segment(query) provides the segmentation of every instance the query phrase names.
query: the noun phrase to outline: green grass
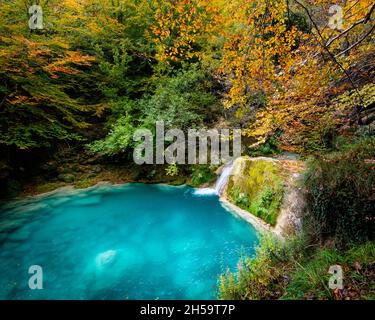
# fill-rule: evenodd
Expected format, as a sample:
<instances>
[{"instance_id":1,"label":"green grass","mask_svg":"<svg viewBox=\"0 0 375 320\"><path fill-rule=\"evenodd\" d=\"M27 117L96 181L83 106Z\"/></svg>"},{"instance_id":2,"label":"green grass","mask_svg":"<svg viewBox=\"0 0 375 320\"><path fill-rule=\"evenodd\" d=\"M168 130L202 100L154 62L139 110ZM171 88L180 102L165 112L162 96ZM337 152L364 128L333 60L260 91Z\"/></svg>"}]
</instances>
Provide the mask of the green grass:
<instances>
[{"instance_id":1,"label":"green grass","mask_svg":"<svg viewBox=\"0 0 375 320\"><path fill-rule=\"evenodd\" d=\"M274 238L267 236L261 240L261 244L257 250L256 256L251 259L246 257L242 259L242 268L236 273L227 272L219 278L219 298L232 300L277 299L303 299L340 300L375 299L375 245L372 241L361 245L353 246L350 250L342 251L332 248L320 248L312 245L303 237L289 240L283 243ZM328 272L331 265L339 265L343 268L344 290L329 290L329 280L331 276Z\"/></svg>"},{"instance_id":2,"label":"green grass","mask_svg":"<svg viewBox=\"0 0 375 320\"><path fill-rule=\"evenodd\" d=\"M294 273L291 281L286 289L284 299L375 299L375 247L374 243L368 242L368 243L354 247L347 251L341 252L336 249L320 249L312 259L303 264L297 265L297 269ZM331 265L340 265L343 269L343 281L344 289L341 291L336 291L329 289L328 284L331 276L328 272Z\"/></svg>"}]
</instances>

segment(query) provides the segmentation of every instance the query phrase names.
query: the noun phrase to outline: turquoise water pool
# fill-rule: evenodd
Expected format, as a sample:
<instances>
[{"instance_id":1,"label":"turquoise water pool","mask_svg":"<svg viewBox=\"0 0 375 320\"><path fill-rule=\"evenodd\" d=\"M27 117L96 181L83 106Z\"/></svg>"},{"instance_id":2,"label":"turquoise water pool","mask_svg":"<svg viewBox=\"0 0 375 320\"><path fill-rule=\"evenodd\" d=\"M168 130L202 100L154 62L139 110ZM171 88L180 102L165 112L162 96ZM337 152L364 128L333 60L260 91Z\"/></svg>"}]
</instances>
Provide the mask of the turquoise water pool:
<instances>
[{"instance_id":1,"label":"turquoise water pool","mask_svg":"<svg viewBox=\"0 0 375 320\"><path fill-rule=\"evenodd\" d=\"M130 184L122 186L102 186L80 191L61 192L50 196L12 203L0 208L0 299L216 299L218 276L229 268L234 272L242 255L252 255L258 240L256 232L253 227L223 208L217 196L213 195L197 197L191 188L154 185ZM31 265L40 265L43 270L43 290L30 290L28 283L31 276L28 272Z\"/></svg>"}]
</instances>

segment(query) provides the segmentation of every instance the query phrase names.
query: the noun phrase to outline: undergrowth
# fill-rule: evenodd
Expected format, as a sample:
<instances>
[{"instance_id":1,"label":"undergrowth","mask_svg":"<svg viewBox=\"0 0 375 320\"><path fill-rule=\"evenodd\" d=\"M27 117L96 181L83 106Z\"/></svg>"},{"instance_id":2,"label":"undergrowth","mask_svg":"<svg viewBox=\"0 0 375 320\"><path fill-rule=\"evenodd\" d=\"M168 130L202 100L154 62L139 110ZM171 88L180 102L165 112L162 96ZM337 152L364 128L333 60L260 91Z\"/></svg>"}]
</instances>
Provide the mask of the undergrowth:
<instances>
[{"instance_id":1,"label":"undergrowth","mask_svg":"<svg viewBox=\"0 0 375 320\"><path fill-rule=\"evenodd\" d=\"M255 257L242 259L237 273L228 272L222 275L219 280L219 298L230 300L258 300L281 299L287 300L294 299L350 300L363 299L375 299L375 243L368 242L361 245L355 246L348 250L342 252L334 248L323 248L309 245L307 239L302 237L287 241L283 243L271 237L264 237L257 249ZM329 268L334 265L340 265L343 270L343 282L344 288L341 290L337 289L333 290L329 288Z\"/></svg>"},{"instance_id":2,"label":"undergrowth","mask_svg":"<svg viewBox=\"0 0 375 320\"><path fill-rule=\"evenodd\" d=\"M239 269L236 273L228 272L221 276L219 282L219 298L224 299L325 299L345 300L375 299L375 258L374 227L375 200L374 196L375 184L375 138L367 137L349 145L345 144L337 151L321 155L308 161L305 176L305 185L307 193L307 210L303 218L304 226L302 233L298 236L283 242L268 235L262 239L254 257L244 257L239 265ZM330 276L329 268L338 264L343 270L343 289L329 289ZM238 192L235 197L240 205L248 207L252 205ZM266 193L262 203L269 203L271 195Z\"/></svg>"}]
</instances>

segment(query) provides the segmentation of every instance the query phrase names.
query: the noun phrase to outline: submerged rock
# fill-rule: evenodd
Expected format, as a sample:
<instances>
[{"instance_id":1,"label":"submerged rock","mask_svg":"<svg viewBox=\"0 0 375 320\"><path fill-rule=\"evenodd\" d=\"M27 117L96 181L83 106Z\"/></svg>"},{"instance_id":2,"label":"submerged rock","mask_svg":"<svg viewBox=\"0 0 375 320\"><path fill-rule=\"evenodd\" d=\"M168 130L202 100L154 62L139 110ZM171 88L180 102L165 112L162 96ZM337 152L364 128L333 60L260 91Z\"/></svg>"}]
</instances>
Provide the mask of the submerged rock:
<instances>
[{"instance_id":1,"label":"submerged rock","mask_svg":"<svg viewBox=\"0 0 375 320\"><path fill-rule=\"evenodd\" d=\"M96 265L99 269L100 268L111 263L114 259L116 255L116 251L114 250L109 250L107 251L102 253L97 256L95 262L96 260Z\"/></svg>"}]
</instances>

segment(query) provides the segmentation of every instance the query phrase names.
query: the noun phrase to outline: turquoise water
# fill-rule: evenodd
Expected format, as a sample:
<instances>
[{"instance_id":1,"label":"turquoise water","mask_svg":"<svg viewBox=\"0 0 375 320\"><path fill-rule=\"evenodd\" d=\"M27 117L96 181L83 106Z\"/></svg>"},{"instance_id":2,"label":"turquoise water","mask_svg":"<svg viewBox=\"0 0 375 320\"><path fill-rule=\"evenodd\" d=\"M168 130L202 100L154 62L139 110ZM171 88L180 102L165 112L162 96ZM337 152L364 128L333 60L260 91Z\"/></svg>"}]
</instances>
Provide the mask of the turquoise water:
<instances>
[{"instance_id":1,"label":"turquoise water","mask_svg":"<svg viewBox=\"0 0 375 320\"><path fill-rule=\"evenodd\" d=\"M191 188L154 185L129 184L115 187L103 186L81 191L61 193L46 197L9 204L0 209L0 299L216 299L218 276L228 269L235 271L241 255L252 255L258 240L254 228L224 209L216 196L196 197ZM28 285L29 277L28 270L31 265L40 265L43 270L43 290L30 290Z\"/></svg>"}]
</instances>

